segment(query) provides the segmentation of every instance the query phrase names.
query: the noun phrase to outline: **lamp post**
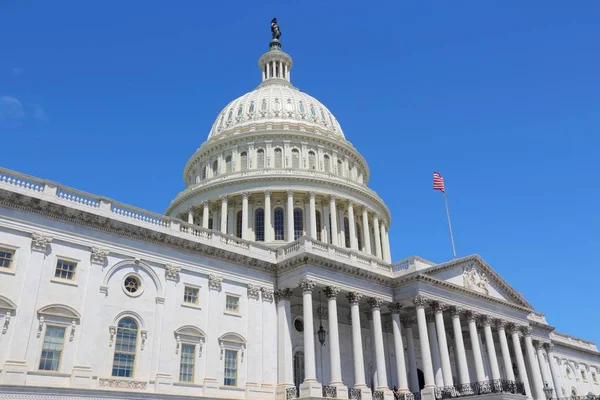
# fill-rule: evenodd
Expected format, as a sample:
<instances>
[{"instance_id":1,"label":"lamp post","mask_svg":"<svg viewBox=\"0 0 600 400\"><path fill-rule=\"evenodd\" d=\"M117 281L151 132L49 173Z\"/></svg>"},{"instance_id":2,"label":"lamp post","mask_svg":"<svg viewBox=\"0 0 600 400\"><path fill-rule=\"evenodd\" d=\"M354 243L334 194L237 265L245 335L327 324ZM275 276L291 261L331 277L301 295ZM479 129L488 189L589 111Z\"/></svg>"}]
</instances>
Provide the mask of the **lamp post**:
<instances>
[{"instance_id":1,"label":"lamp post","mask_svg":"<svg viewBox=\"0 0 600 400\"><path fill-rule=\"evenodd\" d=\"M551 400L552 398L553 393L553 389L549 386L547 382L545 382L545 385L543 390L547 400Z\"/></svg>"},{"instance_id":2,"label":"lamp post","mask_svg":"<svg viewBox=\"0 0 600 400\"><path fill-rule=\"evenodd\" d=\"M322 322L322 313L319 309L319 313L320 326L318 332L317 330L318 339L321 345L324 346L325 344L326 332L323 327ZM319 291L319 308L321 307L321 291Z\"/></svg>"}]
</instances>

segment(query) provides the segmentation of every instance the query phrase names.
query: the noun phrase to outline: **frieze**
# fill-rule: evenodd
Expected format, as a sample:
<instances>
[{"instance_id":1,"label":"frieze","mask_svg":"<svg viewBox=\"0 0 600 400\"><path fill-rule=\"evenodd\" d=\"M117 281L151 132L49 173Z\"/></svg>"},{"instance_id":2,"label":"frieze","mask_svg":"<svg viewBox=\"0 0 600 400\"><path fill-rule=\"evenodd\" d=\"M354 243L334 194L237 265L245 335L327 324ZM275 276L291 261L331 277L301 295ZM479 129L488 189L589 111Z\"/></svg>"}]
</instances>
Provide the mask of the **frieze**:
<instances>
[{"instance_id":1,"label":"frieze","mask_svg":"<svg viewBox=\"0 0 600 400\"><path fill-rule=\"evenodd\" d=\"M110 252L108 249L103 249L96 247L91 247L91 262L96 264L100 264L102 265L105 263Z\"/></svg>"},{"instance_id":2,"label":"frieze","mask_svg":"<svg viewBox=\"0 0 600 400\"><path fill-rule=\"evenodd\" d=\"M31 245L33 250L42 252L46 252L49 246L53 239L52 237L46 236L34 232L31 234L32 240Z\"/></svg>"},{"instance_id":3,"label":"frieze","mask_svg":"<svg viewBox=\"0 0 600 400\"><path fill-rule=\"evenodd\" d=\"M107 378L99 378L99 386L107 388L127 389L140 390L147 390L147 382L143 381L138 381L121 379Z\"/></svg>"}]
</instances>

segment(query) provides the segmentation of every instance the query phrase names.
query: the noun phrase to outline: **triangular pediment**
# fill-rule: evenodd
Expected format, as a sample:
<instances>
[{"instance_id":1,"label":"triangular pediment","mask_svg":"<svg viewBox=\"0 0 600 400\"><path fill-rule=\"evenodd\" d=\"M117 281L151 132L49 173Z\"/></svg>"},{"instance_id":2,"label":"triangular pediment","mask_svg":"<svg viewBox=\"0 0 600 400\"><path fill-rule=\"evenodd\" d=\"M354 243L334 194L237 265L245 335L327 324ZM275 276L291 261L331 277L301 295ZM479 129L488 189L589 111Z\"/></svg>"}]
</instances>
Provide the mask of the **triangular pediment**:
<instances>
[{"instance_id":1,"label":"triangular pediment","mask_svg":"<svg viewBox=\"0 0 600 400\"><path fill-rule=\"evenodd\" d=\"M534 309L527 301L484 261L477 255L473 255L437 265L421 272L426 275L439 280L462 287L464 290L505 302L531 309Z\"/></svg>"}]
</instances>

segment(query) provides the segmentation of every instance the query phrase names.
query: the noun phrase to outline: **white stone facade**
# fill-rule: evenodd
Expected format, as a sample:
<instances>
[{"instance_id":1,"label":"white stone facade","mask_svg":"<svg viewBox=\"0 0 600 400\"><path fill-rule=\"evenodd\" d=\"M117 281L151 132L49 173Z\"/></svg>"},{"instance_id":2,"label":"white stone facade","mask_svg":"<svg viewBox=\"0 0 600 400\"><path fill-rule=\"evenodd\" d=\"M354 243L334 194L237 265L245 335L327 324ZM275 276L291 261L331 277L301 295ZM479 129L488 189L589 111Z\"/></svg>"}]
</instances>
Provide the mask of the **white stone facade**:
<instances>
[{"instance_id":1,"label":"white stone facade","mask_svg":"<svg viewBox=\"0 0 600 400\"><path fill-rule=\"evenodd\" d=\"M478 395L545 400L544 384L554 389L554 397L600 395L600 354L595 344L559 333L476 254L437 265L414 256L392 264L387 231L392 221L388 208L368 186L368 165L345 138L338 122L324 105L290 85L291 58L273 41L270 51L259 60L263 81L258 89L232 102L218 117L205 144L193 155L183 171L186 188L169 206L164 216L2 168L0 175L0 399L110 399L125 398L174 399L194 397L244 399L277 399L327 397L362 400L392 398L391 387L398 386L397 397L412 398L418 392L425 399Z\"/></svg>"}]
</instances>

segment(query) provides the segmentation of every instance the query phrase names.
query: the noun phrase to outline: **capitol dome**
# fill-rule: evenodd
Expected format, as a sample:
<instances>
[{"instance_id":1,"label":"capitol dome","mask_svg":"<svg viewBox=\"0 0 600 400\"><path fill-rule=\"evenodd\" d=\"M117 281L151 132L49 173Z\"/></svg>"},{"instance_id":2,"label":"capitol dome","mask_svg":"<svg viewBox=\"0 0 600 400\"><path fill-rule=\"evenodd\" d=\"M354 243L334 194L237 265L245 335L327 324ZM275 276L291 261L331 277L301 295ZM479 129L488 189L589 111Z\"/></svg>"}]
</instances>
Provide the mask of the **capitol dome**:
<instances>
[{"instance_id":1,"label":"capitol dome","mask_svg":"<svg viewBox=\"0 0 600 400\"><path fill-rule=\"evenodd\" d=\"M258 64L263 79L256 89L230 102L218 115L211 128L207 139L190 158L182 172L186 189L179 193L166 210L166 215L179 217L189 223L181 229L204 229L215 230L240 240L241 245L246 241L261 242L270 247L278 247L306 236L330 245L343 247L391 262L388 237L391 215L383 200L368 186L369 170L366 161L346 138L338 121L328 108L313 97L298 90L291 83L292 58L281 50L279 39L273 39L267 52L260 57Z\"/></svg>"}]
</instances>

